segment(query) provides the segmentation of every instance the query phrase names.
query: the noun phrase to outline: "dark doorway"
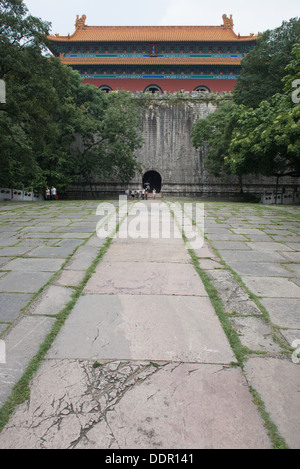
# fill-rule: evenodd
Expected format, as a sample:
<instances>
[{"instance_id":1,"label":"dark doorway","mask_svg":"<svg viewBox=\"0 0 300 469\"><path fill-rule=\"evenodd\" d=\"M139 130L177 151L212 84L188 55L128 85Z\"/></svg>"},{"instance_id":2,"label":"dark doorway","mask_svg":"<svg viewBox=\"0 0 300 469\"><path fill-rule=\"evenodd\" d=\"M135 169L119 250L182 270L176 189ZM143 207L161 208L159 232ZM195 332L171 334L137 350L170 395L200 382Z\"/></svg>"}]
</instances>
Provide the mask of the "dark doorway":
<instances>
[{"instance_id":1,"label":"dark doorway","mask_svg":"<svg viewBox=\"0 0 300 469\"><path fill-rule=\"evenodd\" d=\"M143 182L143 186L144 188L146 184L149 184L148 187L151 192L155 187L157 193L160 193L162 185L162 179L159 173L156 171L150 170L152 171L148 171L144 174L142 182Z\"/></svg>"},{"instance_id":2,"label":"dark doorway","mask_svg":"<svg viewBox=\"0 0 300 469\"><path fill-rule=\"evenodd\" d=\"M157 85L153 84L154 85L149 85L145 88L144 93L147 92L151 92L152 94L157 93L162 94L163 92L161 88Z\"/></svg>"}]
</instances>

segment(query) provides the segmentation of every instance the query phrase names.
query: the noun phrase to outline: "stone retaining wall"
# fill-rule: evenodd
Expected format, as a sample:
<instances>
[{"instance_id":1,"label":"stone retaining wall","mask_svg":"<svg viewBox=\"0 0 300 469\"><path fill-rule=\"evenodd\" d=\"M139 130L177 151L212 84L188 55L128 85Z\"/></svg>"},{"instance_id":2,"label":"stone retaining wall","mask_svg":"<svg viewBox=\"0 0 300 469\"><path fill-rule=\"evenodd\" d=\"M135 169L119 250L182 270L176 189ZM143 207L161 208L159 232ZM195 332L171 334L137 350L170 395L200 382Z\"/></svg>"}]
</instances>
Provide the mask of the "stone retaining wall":
<instances>
[{"instance_id":1,"label":"stone retaining wall","mask_svg":"<svg viewBox=\"0 0 300 469\"><path fill-rule=\"evenodd\" d=\"M34 192L32 189L29 191L25 191L22 189L20 189L0 188L0 201L40 201L44 200L43 196Z\"/></svg>"},{"instance_id":2,"label":"stone retaining wall","mask_svg":"<svg viewBox=\"0 0 300 469\"><path fill-rule=\"evenodd\" d=\"M136 174L129 185L129 189L137 189L142 186L142 176L148 171L156 171L162 178L162 193L166 196L229 197L239 192L239 182L236 176L217 178L209 174L205 166L205 160L206 154L205 149L197 150L193 147L190 134L194 123L199 119L205 118L217 109L217 101L211 101L195 99L186 99L171 101L156 98L152 100L150 105L144 110L143 129L143 136L144 142L142 148L136 152L137 159L142 168L142 174ZM249 192L267 201L264 197L264 193L272 193L276 191L276 177L265 178L256 175L243 178L243 188L245 192ZM124 192L125 186L115 181L98 181L93 185L93 190L97 198L116 195ZM297 192L297 185L300 185L300 178L281 178L277 187L278 193L286 192L290 194ZM87 185L80 194L82 198L91 198L91 188ZM78 189L72 186L67 193L70 198L78 197ZM295 201L299 199L293 196L291 200ZM285 199L290 201L291 197Z\"/></svg>"}]
</instances>

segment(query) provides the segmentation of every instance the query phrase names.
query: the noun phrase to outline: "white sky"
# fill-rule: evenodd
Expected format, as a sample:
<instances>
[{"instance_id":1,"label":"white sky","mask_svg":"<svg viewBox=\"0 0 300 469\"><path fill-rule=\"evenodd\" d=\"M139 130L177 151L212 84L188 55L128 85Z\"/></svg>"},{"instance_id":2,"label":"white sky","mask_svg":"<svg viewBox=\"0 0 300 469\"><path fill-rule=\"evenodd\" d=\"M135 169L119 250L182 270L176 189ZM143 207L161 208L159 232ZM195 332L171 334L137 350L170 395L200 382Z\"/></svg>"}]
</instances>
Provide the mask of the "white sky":
<instances>
[{"instance_id":1,"label":"white sky","mask_svg":"<svg viewBox=\"0 0 300 469\"><path fill-rule=\"evenodd\" d=\"M104 26L167 25L222 25L222 14L233 15L234 25L234 31L243 35L262 32L268 29L273 29L281 25L283 20L288 20L300 16L300 5L299 0L224 0L152 0L148 3L141 0L84 0L23 0L32 15L52 23L52 34L58 33L62 35L73 34L76 15L82 16L84 13L87 17L86 24L92 26Z\"/></svg>"}]
</instances>

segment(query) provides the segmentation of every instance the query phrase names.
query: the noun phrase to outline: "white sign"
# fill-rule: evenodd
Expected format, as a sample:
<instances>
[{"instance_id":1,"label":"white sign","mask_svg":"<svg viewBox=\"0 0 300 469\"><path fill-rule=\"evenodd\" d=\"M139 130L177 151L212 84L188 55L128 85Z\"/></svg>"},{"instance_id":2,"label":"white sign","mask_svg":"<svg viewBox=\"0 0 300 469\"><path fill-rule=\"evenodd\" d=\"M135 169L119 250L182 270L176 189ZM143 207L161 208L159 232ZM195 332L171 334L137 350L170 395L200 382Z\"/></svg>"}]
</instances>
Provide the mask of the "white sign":
<instances>
[{"instance_id":1,"label":"white sign","mask_svg":"<svg viewBox=\"0 0 300 469\"><path fill-rule=\"evenodd\" d=\"M4 80L0 80L0 103L6 103L6 88Z\"/></svg>"}]
</instances>

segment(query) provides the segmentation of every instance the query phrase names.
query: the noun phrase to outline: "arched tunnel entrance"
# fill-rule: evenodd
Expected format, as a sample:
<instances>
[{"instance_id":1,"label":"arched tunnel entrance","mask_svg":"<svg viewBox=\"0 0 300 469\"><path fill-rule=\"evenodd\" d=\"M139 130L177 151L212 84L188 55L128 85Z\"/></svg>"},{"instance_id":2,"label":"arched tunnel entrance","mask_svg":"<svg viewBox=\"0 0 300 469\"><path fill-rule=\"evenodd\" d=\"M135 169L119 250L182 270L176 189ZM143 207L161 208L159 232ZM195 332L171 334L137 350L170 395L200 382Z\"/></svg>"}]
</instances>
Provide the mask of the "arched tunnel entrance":
<instances>
[{"instance_id":1,"label":"arched tunnel entrance","mask_svg":"<svg viewBox=\"0 0 300 469\"><path fill-rule=\"evenodd\" d=\"M149 190L151 191L156 188L156 192L159 193L161 192L162 183L162 179L160 174L157 171L151 170L145 173L142 180L144 188L147 183L149 184Z\"/></svg>"}]
</instances>

